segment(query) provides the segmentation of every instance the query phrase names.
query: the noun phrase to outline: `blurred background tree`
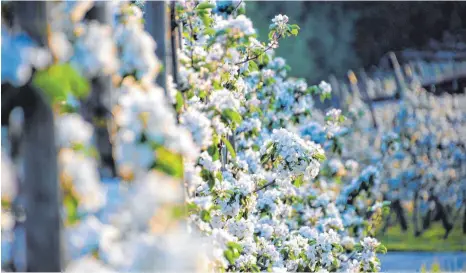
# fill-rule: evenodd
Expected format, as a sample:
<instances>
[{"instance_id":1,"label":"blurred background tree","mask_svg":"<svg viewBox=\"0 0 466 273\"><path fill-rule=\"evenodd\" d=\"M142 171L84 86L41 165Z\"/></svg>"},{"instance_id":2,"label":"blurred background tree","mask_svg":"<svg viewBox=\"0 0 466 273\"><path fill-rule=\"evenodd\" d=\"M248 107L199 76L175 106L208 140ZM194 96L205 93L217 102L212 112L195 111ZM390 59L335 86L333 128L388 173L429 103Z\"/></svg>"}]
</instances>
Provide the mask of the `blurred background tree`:
<instances>
[{"instance_id":1,"label":"blurred background tree","mask_svg":"<svg viewBox=\"0 0 466 273\"><path fill-rule=\"evenodd\" d=\"M248 1L246 11L248 16L252 19L261 39L265 40L268 30L268 24L275 14L281 13L287 15L293 23L297 23L301 28L299 37L288 39L280 43L278 54L286 59L289 65L293 68L291 75L298 77L305 77L311 84L326 78L332 73L339 77L343 77L349 69L354 69L360 67L369 68L373 65L377 65L380 59L389 51L396 51L408 48L421 49L427 46L431 40L442 40L447 32L457 32L466 28L466 17L460 15L466 13L466 2L332 2L288 1Z\"/></svg>"}]
</instances>

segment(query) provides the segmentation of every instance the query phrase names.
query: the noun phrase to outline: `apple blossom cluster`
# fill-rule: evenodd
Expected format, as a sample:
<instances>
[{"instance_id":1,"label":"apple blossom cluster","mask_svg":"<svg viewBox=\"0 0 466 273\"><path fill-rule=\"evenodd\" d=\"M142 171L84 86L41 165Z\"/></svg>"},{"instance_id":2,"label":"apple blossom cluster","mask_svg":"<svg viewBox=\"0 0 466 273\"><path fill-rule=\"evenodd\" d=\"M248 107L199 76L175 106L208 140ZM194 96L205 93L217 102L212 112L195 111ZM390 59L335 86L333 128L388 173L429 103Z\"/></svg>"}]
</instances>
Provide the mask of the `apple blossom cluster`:
<instances>
[{"instance_id":1,"label":"apple blossom cluster","mask_svg":"<svg viewBox=\"0 0 466 273\"><path fill-rule=\"evenodd\" d=\"M280 15L276 15L274 19L272 19L273 24L269 27L274 28L276 28L278 33L278 35L282 35L285 31L287 29L288 17L289 16L278 14Z\"/></svg>"},{"instance_id":2,"label":"apple blossom cluster","mask_svg":"<svg viewBox=\"0 0 466 273\"><path fill-rule=\"evenodd\" d=\"M235 9L224 3L184 1L177 4L177 17L183 26L183 45L180 55L180 75L185 89L176 95L184 97L181 105L177 104L181 123L188 127L201 151L199 159L185 164L190 230L200 232L209 241L208 261L212 271L319 271L352 270L359 273L363 265L370 264L372 272L379 269L375 254L384 249L373 249L373 256L363 254L360 242L364 239L364 220L353 207L337 204L338 194L334 180L343 175L359 177L357 162L348 160L347 168L331 150L339 134L330 135L324 115L313 109L315 94L330 95L331 89L327 83L309 87L303 79L287 78L288 67L284 59L274 56L273 50L280 36L296 35L299 27L288 24L288 17L279 14L272 23L269 39L274 45L269 47L259 42L249 20L244 16L242 7ZM328 150L333 157L328 166L339 167L337 173L320 173ZM334 124L343 122L339 112ZM356 226L359 231L354 234L349 231ZM320 114L322 119L317 122L313 117Z\"/></svg>"},{"instance_id":3,"label":"apple blossom cluster","mask_svg":"<svg viewBox=\"0 0 466 273\"><path fill-rule=\"evenodd\" d=\"M63 187L75 198L79 201L76 214L81 214L94 213L100 210L106 202L106 195L100 181L96 159L85 154L85 149L90 147L93 134L93 129L91 125L83 120L81 116L72 112L71 114L66 114L57 118L56 127L57 137L59 141L61 149L59 153L59 170ZM77 128L80 129L79 133L75 133Z\"/></svg>"},{"instance_id":4,"label":"apple blossom cluster","mask_svg":"<svg viewBox=\"0 0 466 273\"><path fill-rule=\"evenodd\" d=\"M212 129L211 122L203 113L198 111L194 109L190 109L190 110L184 113L180 117L180 123L188 129L192 135L193 139L198 147L205 148L209 146L212 142L212 133L213 135Z\"/></svg>"},{"instance_id":5,"label":"apple blossom cluster","mask_svg":"<svg viewBox=\"0 0 466 273\"><path fill-rule=\"evenodd\" d=\"M88 80L104 75L115 76L111 91L116 99L113 111L117 128L112 133L114 155L119 175L112 179L102 179L99 174L98 159L94 146L94 127L75 111L61 107L63 103L54 104L59 110L54 113L58 148L59 179L63 195L63 207L65 227L65 248L71 262L66 265L65 271L97 270L106 272L155 270L170 271L196 270L200 258L198 249L180 246L194 245L195 236L186 234L182 221L173 215L184 202L181 178L183 174L183 158L189 160L198 156L198 150L188 130L176 124L176 115L163 91L153 83L158 71L158 61L154 55L155 43L144 30L138 13L125 2L116 3L115 9L122 20L111 26L87 20L83 17L92 6L92 2L53 3L50 38L56 43L46 51L59 63L66 63ZM21 244L24 234L14 232L14 239L11 232L15 221L2 207L2 247L5 251L1 265L11 262L18 263L18 258L24 256L25 244ZM33 67L47 70L47 66L38 67L33 59L28 56L34 48L27 42L29 38L6 33L2 27L2 35L8 43L2 43L2 55L9 52L14 64ZM2 200L15 201L15 167L2 159ZM9 255L12 244L17 246L15 255ZM25 48L13 47L17 40ZM76 98L72 98L76 103L75 107L81 107ZM23 84L28 80L20 77Z\"/></svg>"},{"instance_id":6,"label":"apple blossom cluster","mask_svg":"<svg viewBox=\"0 0 466 273\"><path fill-rule=\"evenodd\" d=\"M326 95L331 93L332 89L331 90L331 86L330 84L323 81L319 84L319 88L321 89L322 94L325 94Z\"/></svg>"},{"instance_id":7,"label":"apple blossom cluster","mask_svg":"<svg viewBox=\"0 0 466 273\"><path fill-rule=\"evenodd\" d=\"M261 162L265 164L272 160L272 169L280 179L294 178L303 175L305 180L313 179L317 176L320 166L319 159L324 157L324 152L321 146L310 141L305 141L297 135L284 129L275 129L273 132L270 140L265 142L261 149Z\"/></svg>"}]
</instances>

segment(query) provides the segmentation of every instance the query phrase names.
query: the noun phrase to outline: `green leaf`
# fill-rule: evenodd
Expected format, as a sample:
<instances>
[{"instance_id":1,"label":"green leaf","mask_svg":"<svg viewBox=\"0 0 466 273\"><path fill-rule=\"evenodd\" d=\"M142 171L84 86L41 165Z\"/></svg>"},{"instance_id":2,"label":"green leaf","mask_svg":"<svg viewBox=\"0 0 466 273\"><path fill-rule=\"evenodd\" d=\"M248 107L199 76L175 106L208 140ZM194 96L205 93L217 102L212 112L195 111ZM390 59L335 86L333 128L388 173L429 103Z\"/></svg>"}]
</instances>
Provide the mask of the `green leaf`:
<instances>
[{"instance_id":1,"label":"green leaf","mask_svg":"<svg viewBox=\"0 0 466 273\"><path fill-rule=\"evenodd\" d=\"M270 157L271 156L267 153L266 153L262 155L260 159L261 164L264 164L269 161Z\"/></svg>"},{"instance_id":2,"label":"green leaf","mask_svg":"<svg viewBox=\"0 0 466 273\"><path fill-rule=\"evenodd\" d=\"M159 170L167 174L177 178L183 178L184 172L183 159L181 155L170 151L163 146L158 146L155 151L155 161L151 168Z\"/></svg>"},{"instance_id":3,"label":"green leaf","mask_svg":"<svg viewBox=\"0 0 466 273\"><path fill-rule=\"evenodd\" d=\"M325 154L315 153L317 154L313 154L312 157L317 160L319 160L321 162L325 160L326 160L326 158Z\"/></svg>"},{"instance_id":4,"label":"green leaf","mask_svg":"<svg viewBox=\"0 0 466 273\"><path fill-rule=\"evenodd\" d=\"M202 169L201 172L201 176L205 182L206 181L207 181L210 189L212 189L215 184L215 178L211 172L205 169Z\"/></svg>"},{"instance_id":5,"label":"green leaf","mask_svg":"<svg viewBox=\"0 0 466 273\"><path fill-rule=\"evenodd\" d=\"M336 184L341 184L342 182L341 177L340 176L336 176L338 177L334 177L336 178L334 179Z\"/></svg>"},{"instance_id":6,"label":"green leaf","mask_svg":"<svg viewBox=\"0 0 466 273\"><path fill-rule=\"evenodd\" d=\"M244 7L240 7L237 11L237 15L242 15L246 14L245 8Z\"/></svg>"},{"instance_id":7,"label":"green leaf","mask_svg":"<svg viewBox=\"0 0 466 273\"><path fill-rule=\"evenodd\" d=\"M228 242L227 244L227 248L228 247L232 249L236 249L240 252L241 252L243 248L242 247L239 243L233 242Z\"/></svg>"},{"instance_id":8,"label":"green leaf","mask_svg":"<svg viewBox=\"0 0 466 273\"><path fill-rule=\"evenodd\" d=\"M258 71L259 69L257 65L254 61L249 61L248 68L250 69L248 70L252 72L254 71Z\"/></svg>"},{"instance_id":9,"label":"green leaf","mask_svg":"<svg viewBox=\"0 0 466 273\"><path fill-rule=\"evenodd\" d=\"M226 137L222 136L222 140L226 146L229 153L231 154L232 158L236 159L236 153L234 149L234 148L230 142Z\"/></svg>"},{"instance_id":10,"label":"green leaf","mask_svg":"<svg viewBox=\"0 0 466 273\"><path fill-rule=\"evenodd\" d=\"M217 146L217 145L214 144L212 145L208 148L208 152L211 157L212 155L212 160L215 161L219 159L220 155L219 150Z\"/></svg>"},{"instance_id":11,"label":"green leaf","mask_svg":"<svg viewBox=\"0 0 466 273\"><path fill-rule=\"evenodd\" d=\"M70 64L55 64L44 70L38 71L34 74L32 82L34 86L40 89L50 98L52 102L64 101L70 93L78 98L86 97L90 91L90 85L86 78L80 75L78 71L73 68Z\"/></svg>"},{"instance_id":12,"label":"green leaf","mask_svg":"<svg viewBox=\"0 0 466 273\"><path fill-rule=\"evenodd\" d=\"M220 77L222 82L225 83L229 81L230 75L229 73L222 73Z\"/></svg>"},{"instance_id":13,"label":"green leaf","mask_svg":"<svg viewBox=\"0 0 466 273\"><path fill-rule=\"evenodd\" d=\"M200 216L203 221L206 222L210 222L211 218L212 218L209 211L205 210L202 210L201 212L201 216Z\"/></svg>"},{"instance_id":14,"label":"green leaf","mask_svg":"<svg viewBox=\"0 0 466 273\"><path fill-rule=\"evenodd\" d=\"M290 31L292 35L297 36L299 32L299 30L297 29L293 29Z\"/></svg>"},{"instance_id":15,"label":"green leaf","mask_svg":"<svg viewBox=\"0 0 466 273\"><path fill-rule=\"evenodd\" d=\"M198 10L211 9L215 7L216 6L207 2L203 2L205 3L200 3L196 8L196 10Z\"/></svg>"},{"instance_id":16,"label":"green leaf","mask_svg":"<svg viewBox=\"0 0 466 273\"><path fill-rule=\"evenodd\" d=\"M72 225L78 222L80 218L78 214L78 200L73 196L69 194L67 194L63 199L64 206L66 211L66 223L70 225Z\"/></svg>"},{"instance_id":17,"label":"green leaf","mask_svg":"<svg viewBox=\"0 0 466 273\"><path fill-rule=\"evenodd\" d=\"M212 16L208 14L203 10L201 10L202 14L200 14L201 19L203 22L204 26L208 27L209 26L210 26L213 21L214 20L210 17ZM203 11L205 12L202 12Z\"/></svg>"},{"instance_id":18,"label":"green leaf","mask_svg":"<svg viewBox=\"0 0 466 273\"><path fill-rule=\"evenodd\" d=\"M181 110L184 104L183 94L182 96L181 92L177 92L176 97L176 112L179 113L180 113Z\"/></svg>"},{"instance_id":19,"label":"green leaf","mask_svg":"<svg viewBox=\"0 0 466 273\"><path fill-rule=\"evenodd\" d=\"M207 97L207 92L205 90L201 90L199 93L199 98L204 99Z\"/></svg>"},{"instance_id":20,"label":"green leaf","mask_svg":"<svg viewBox=\"0 0 466 273\"><path fill-rule=\"evenodd\" d=\"M265 54L261 54L264 55L263 60L264 64L263 62L263 65L267 65L269 63L270 59L269 55Z\"/></svg>"},{"instance_id":21,"label":"green leaf","mask_svg":"<svg viewBox=\"0 0 466 273\"><path fill-rule=\"evenodd\" d=\"M304 184L303 175L298 176L296 179L292 180L294 181L292 182L295 187L299 187L303 185Z\"/></svg>"},{"instance_id":22,"label":"green leaf","mask_svg":"<svg viewBox=\"0 0 466 273\"><path fill-rule=\"evenodd\" d=\"M214 90L219 90L223 88L221 84L217 81L213 81L212 85L214 88Z\"/></svg>"},{"instance_id":23,"label":"green leaf","mask_svg":"<svg viewBox=\"0 0 466 273\"><path fill-rule=\"evenodd\" d=\"M387 253L387 249L384 245L380 244L376 249L377 254L378 253L385 254Z\"/></svg>"},{"instance_id":24,"label":"green leaf","mask_svg":"<svg viewBox=\"0 0 466 273\"><path fill-rule=\"evenodd\" d=\"M275 83L276 81L276 79L274 78L269 78L265 80L265 81L267 85L271 85Z\"/></svg>"},{"instance_id":25,"label":"green leaf","mask_svg":"<svg viewBox=\"0 0 466 273\"><path fill-rule=\"evenodd\" d=\"M232 256L234 256L232 250L228 249L224 251L224 255L225 257L229 262L229 263L233 265L235 261L234 257Z\"/></svg>"},{"instance_id":26,"label":"green leaf","mask_svg":"<svg viewBox=\"0 0 466 273\"><path fill-rule=\"evenodd\" d=\"M189 202L188 204L187 202L187 209L189 214L196 213L199 209L198 205L197 204L193 202Z\"/></svg>"},{"instance_id":27,"label":"green leaf","mask_svg":"<svg viewBox=\"0 0 466 273\"><path fill-rule=\"evenodd\" d=\"M214 133L213 138L212 144L213 145L209 146L208 151L209 155L211 156L213 161L215 161L219 159L220 157L220 152L218 147L219 141L219 139L217 135L215 134Z\"/></svg>"},{"instance_id":28,"label":"green leaf","mask_svg":"<svg viewBox=\"0 0 466 273\"><path fill-rule=\"evenodd\" d=\"M260 268L255 264L251 265L250 270L251 268L251 272L260 272Z\"/></svg>"},{"instance_id":29,"label":"green leaf","mask_svg":"<svg viewBox=\"0 0 466 273\"><path fill-rule=\"evenodd\" d=\"M263 65L264 63L264 56L266 56L266 54L261 54L260 56L259 54L258 61L259 63Z\"/></svg>"},{"instance_id":30,"label":"green leaf","mask_svg":"<svg viewBox=\"0 0 466 273\"><path fill-rule=\"evenodd\" d=\"M338 253L343 252L344 250L344 248L339 244L334 243L333 245L332 243L333 249L334 251Z\"/></svg>"},{"instance_id":31,"label":"green leaf","mask_svg":"<svg viewBox=\"0 0 466 273\"><path fill-rule=\"evenodd\" d=\"M227 120L233 122L237 124L239 124L242 122L242 118L240 114L236 111L231 109L225 109L224 111L223 109L222 116Z\"/></svg>"},{"instance_id":32,"label":"green leaf","mask_svg":"<svg viewBox=\"0 0 466 273\"><path fill-rule=\"evenodd\" d=\"M216 177L219 181L223 181L223 176L221 172L216 172Z\"/></svg>"},{"instance_id":33,"label":"green leaf","mask_svg":"<svg viewBox=\"0 0 466 273\"><path fill-rule=\"evenodd\" d=\"M320 89L318 86L310 86L312 87L308 87L308 90L307 88L306 93L311 94L311 95L314 94L318 93Z\"/></svg>"},{"instance_id":34,"label":"green leaf","mask_svg":"<svg viewBox=\"0 0 466 273\"><path fill-rule=\"evenodd\" d=\"M342 123L342 121L343 123L346 119L344 115L340 115L338 119L338 122ZM329 93L328 97L331 98L331 96Z\"/></svg>"},{"instance_id":35,"label":"green leaf","mask_svg":"<svg viewBox=\"0 0 466 273\"><path fill-rule=\"evenodd\" d=\"M323 102L324 102L325 98L326 98L325 95L321 94L320 97L320 101Z\"/></svg>"},{"instance_id":36,"label":"green leaf","mask_svg":"<svg viewBox=\"0 0 466 273\"><path fill-rule=\"evenodd\" d=\"M205 35L214 36L216 32L215 29L211 28L206 28L204 31L204 33Z\"/></svg>"}]
</instances>

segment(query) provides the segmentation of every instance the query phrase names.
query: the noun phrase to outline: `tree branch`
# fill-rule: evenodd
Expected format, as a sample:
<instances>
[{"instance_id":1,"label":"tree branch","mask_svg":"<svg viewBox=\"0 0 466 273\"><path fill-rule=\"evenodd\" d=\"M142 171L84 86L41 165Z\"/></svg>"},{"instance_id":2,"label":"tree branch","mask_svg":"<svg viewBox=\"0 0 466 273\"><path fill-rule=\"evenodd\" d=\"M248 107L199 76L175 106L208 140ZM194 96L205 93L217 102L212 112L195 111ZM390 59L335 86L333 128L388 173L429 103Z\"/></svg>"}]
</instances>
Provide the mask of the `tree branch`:
<instances>
[{"instance_id":1,"label":"tree branch","mask_svg":"<svg viewBox=\"0 0 466 273\"><path fill-rule=\"evenodd\" d=\"M266 184L261 187L260 187L253 191L253 193L255 193L271 185L275 184L276 181L274 180Z\"/></svg>"},{"instance_id":2,"label":"tree branch","mask_svg":"<svg viewBox=\"0 0 466 273\"><path fill-rule=\"evenodd\" d=\"M272 45L269 45L262 53L255 56L251 57L248 56L245 60L237 63L234 64L237 65L243 64L252 60L254 60L258 58L272 48ZM277 42L281 37L281 36L280 34L277 38Z\"/></svg>"}]
</instances>

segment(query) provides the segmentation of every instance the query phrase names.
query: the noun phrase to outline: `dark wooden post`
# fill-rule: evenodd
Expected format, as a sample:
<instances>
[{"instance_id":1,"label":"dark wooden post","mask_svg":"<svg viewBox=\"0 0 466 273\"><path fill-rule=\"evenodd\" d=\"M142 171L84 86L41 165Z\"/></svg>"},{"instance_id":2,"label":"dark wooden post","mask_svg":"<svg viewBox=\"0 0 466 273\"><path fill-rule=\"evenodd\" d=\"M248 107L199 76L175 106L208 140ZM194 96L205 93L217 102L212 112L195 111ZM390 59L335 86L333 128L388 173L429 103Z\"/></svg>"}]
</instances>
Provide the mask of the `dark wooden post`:
<instances>
[{"instance_id":1,"label":"dark wooden post","mask_svg":"<svg viewBox=\"0 0 466 273\"><path fill-rule=\"evenodd\" d=\"M423 65L420 61L416 61L414 64L415 70L417 71L416 75L421 85L423 85L425 81L425 70Z\"/></svg>"},{"instance_id":2,"label":"dark wooden post","mask_svg":"<svg viewBox=\"0 0 466 273\"><path fill-rule=\"evenodd\" d=\"M172 1L170 4L170 15L171 27L170 32L171 50L171 54L172 72L173 80L176 85L178 89L180 89L179 72L179 67L178 50L180 47L181 42L179 34L180 34L179 29L180 31L180 25L176 20L176 2Z\"/></svg>"},{"instance_id":3,"label":"dark wooden post","mask_svg":"<svg viewBox=\"0 0 466 273\"><path fill-rule=\"evenodd\" d=\"M362 92L363 100L365 101L369 108L372 119L373 125L376 130L378 127L377 121L375 116L374 109L372 103L372 99L369 95L368 88L368 83L369 79L364 69L362 68L360 69Z\"/></svg>"},{"instance_id":4,"label":"dark wooden post","mask_svg":"<svg viewBox=\"0 0 466 273\"><path fill-rule=\"evenodd\" d=\"M342 102L342 98L341 91L338 84L338 80L336 79L335 75L331 74L329 78L329 82L332 88L332 102L333 100L336 104L338 108L341 108L343 104Z\"/></svg>"},{"instance_id":5,"label":"dark wooden post","mask_svg":"<svg viewBox=\"0 0 466 273\"><path fill-rule=\"evenodd\" d=\"M92 91L89 97L85 100L83 110L84 111L83 116L87 117L88 121L92 122L94 125L96 141L96 146L99 152L100 158L100 163L101 175L104 177L113 177L117 176L116 168L113 156L113 149L110 134L112 123L111 117L112 101L112 83L110 75L103 75L92 79ZM103 1L97 1L92 8L86 15L86 18L90 20L96 20L101 23L111 25L113 20L109 2Z\"/></svg>"},{"instance_id":6,"label":"dark wooden post","mask_svg":"<svg viewBox=\"0 0 466 273\"><path fill-rule=\"evenodd\" d=\"M343 108L346 109L348 108L348 99L350 95L350 93L347 84L344 82L339 82L340 92L342 96L341 96L342 98Z\"/></svg>"},{"instance_id":7,"label":"dark wooden post","mask_svg":"<svg viewBox=\"0 0 466 273\"><path fill-rule=\"evenodd\" d=\"M377 124L373 110L372 105L368 99L366 90L360 91L358 84L358 80L354 72L350 70L348 73L348 78L350 82L351 86L351 90L353 94L353 97L357 97L363 101L366 105L368 105L372 119L374 128L377 128ZM366 84L364 82L362 86L362 90L366 88Z\"/></svg>"},{"instance_id":8,"label":"dark wooden post","mask_svg":"<svg viewBox=\"0 0 466 273\"><path fill-rule=\"evenodd\" d=\"M375 92L376 98L378 97L382 97L384 95L383 90L383 85L381 79L377 77L375 80Z\"/></svg>"},{"instance_id":9,"label":"dark wooden post","mask_svg":"<svg viewBox=\"0 0 466 273\"><path fill-rule=\"evenodd\" d=\"M166 88L167 76L167 64L169 63L167 60L167 50L165 41L168 37L167 18L167 6L165 1L148 1L145 5L144 20L145 18L145 28L151 35L157 43L156 51L155 53L162 65L162 70L157 78L157 84L161 87L167 92Z\"/></svg>"},{"instance_id":10,"label":"dark wooden post","mask_svg":"<svg viewBox=\"0 0 466 273\"><path fill-rule=\"evenodd\" d=\"M400 98L403 97L406 86L402 71L399 63L394 52L390 52L389 55L390 60L393 66L394 72L397 85L397 91L396 96Z\"/></svg>"},{"instance_id":11,"label":"dark wooden post","mask_svg":"<svg viewBox=\"0 0 466 273\"><path fill-rule=\"evenodd\" d=\"M456 92L459 88L458 79L457 66L457 62L453 59L451 59L451 68L452 86L452 90Z\"/></svg>"},{"instance_id":12,"label":"dark wooden post","mask_svg":"<svg viewBox=\"0 0 466 273\"><path fill-rule=\"evenodd\" d=\"M358 85L358 80L355 74L352 70L349 70L347 74L348 79L350 84L350 87L352 95L353 98L358 97L356 98L362 99L362 98Z\"/></svg>"},{"instance_id":13,"label":"dark wooden post","mask_svg":"<svg viewBox=\"0 0 466 273\"><path fill-rule=\"evenodd\" d=\"M406 77L407 83L411 83L410 82L413 78L413 74L409 63L404 65L403 66L403 70L404 74Z\"/></svg>"},{"instance_id":14,"label":"dark wooden post","mask_svg":"<svg viewBox=\"0 0 466 273\"><path fill-rule=\"evenodd\" d=\"M56 272L61 270L61 223L60 213L62 205L60 199L60 189L58 181L58 174L57 152L55 138L55 132L52 109L42 94L29 86L21 87L22 99L28 103L24 109L25 115L24 148L25 187L26 215L25 225L26 229L27 261L27 270L35 272Z\"/></svg>"},{"instance_id":15,"label":"dark wooden post","mask_svg":"<svg viewBox=\"0 0 466 273\"><path fill-rule=\"evenodd\" d=\"M18 89L18 94L24 113L24 166L25 170L24 185L25 210L26 214L25 225L27 271L40 272L57 272L62 270L62 237L61 228L62 224L60 214L62 205L58 177L58 166L53 112L42 92L31 87L30 83ZM45 46L47 39L47 18L50 2L14 2L15 23L39 43Z\"/></svg>"}]
</instances>

